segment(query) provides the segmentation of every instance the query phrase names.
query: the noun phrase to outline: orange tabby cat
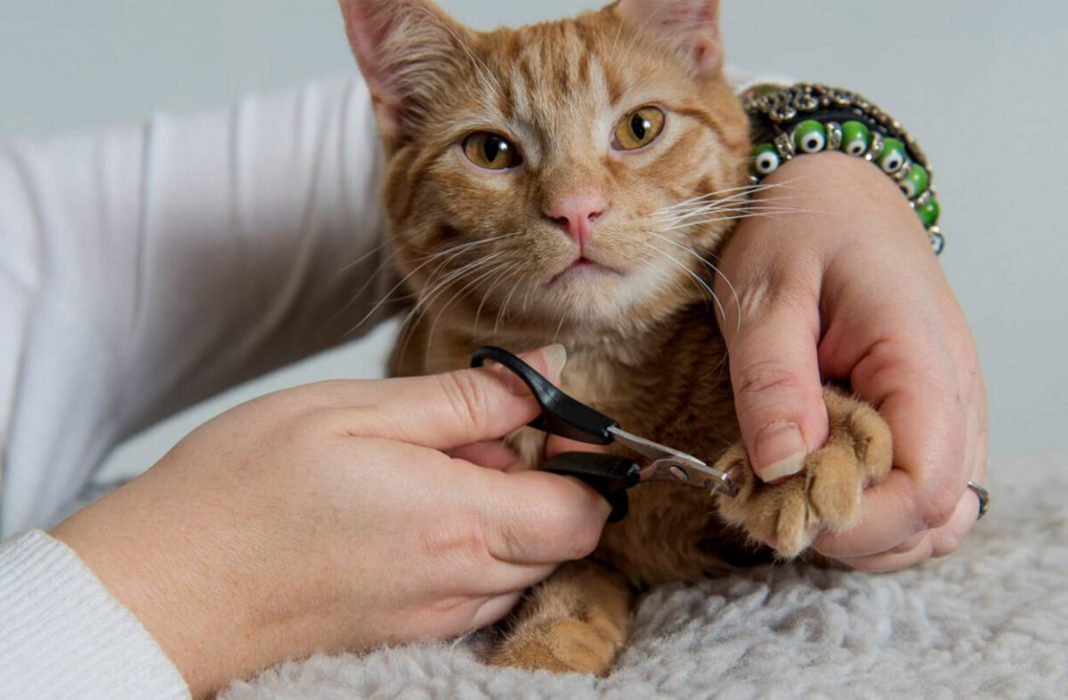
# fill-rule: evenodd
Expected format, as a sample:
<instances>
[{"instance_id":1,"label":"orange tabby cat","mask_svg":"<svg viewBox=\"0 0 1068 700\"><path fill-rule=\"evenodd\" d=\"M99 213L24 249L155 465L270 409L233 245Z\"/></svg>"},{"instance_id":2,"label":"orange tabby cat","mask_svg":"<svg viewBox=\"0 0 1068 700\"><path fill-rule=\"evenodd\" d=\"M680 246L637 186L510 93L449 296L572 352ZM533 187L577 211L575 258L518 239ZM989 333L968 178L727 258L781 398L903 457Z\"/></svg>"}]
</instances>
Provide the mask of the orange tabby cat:
<instances>
[{"instance_id":1,"label":"orange tabby cat","mask_svg":"<svg viewBox=\"0 0 1068 700\"><path fill-rule=\"evenodd\" d=\"M525 667L604 674L624 641L634 591L659 582L697 580L774 553L794 557L806 549L820 529L841 530L856 522L862 487L885 477L892 461L889 431L874 409L830 389L825 394L832 429L826 446L809 457L802 473L772 486L755 479L740 441L722 340L709 299L713 253L723 244L743 201L749 143L747 119L723 75L717 0L623 0L575 19L478 34L456 24L427 0L341 0L351 45L371 88L387 156L384 197L398 269L419 300L400 336L391 361L392 374L413 375L464 367L476 346L494 343L520 353L558 340L571 356L561 381L565 391L618 419L624 428L704 458L732 474L742 489L733 500L679 484L649 483L633 489L628 519L607 528L594 558L563 568L530 595L490 662ZM540 460L542 436L529 430L512 437L524 460Z\"/></svg>"}]
</instances>

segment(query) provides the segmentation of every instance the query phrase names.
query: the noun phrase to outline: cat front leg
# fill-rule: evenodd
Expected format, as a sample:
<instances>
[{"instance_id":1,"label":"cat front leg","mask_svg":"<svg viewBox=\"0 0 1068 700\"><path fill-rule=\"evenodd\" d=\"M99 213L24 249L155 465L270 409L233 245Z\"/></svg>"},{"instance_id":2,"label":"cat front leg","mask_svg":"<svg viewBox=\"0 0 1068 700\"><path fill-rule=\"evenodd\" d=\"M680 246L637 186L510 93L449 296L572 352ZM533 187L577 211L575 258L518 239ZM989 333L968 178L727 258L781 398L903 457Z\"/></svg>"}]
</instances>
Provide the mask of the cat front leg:
<instances>
[{"instance_id":1,"label":"cat front leg","mask_svg":"<svg viewBox=\"0 0 1068 700\"><path fill-rule=\"evenodd\" d=\"M825 447L809 455L801 472L777 484L766 484L756 477L743 444L736 443L717 461L716 468L730 474L740 488L736 498L721 497L718 502L719 513L725 521L742 527L753 540L769 544L782 556L792 558L804 551L822 530L839 532L847 530L858 522L863 489L886 478L892 466L892 442L889 427L873 407L834 388L826 387L824 393L830 421L830 433Z\"/></svg>"},{"instance_id":2,"label":"cat front leg","mask_svg":"<svg viewBox=\"0 0 1068 700\"><path fill-rule=\"evenodd\" d=\"M590 560L568 563L538 586L520 606L505 637L494 650L488 660L491 665L516 667L531 670L547 670L559 673L576 672L603 676L607 674L616 656L626 640L634 594L622 576Z\"/></svg>"}]
</instances>

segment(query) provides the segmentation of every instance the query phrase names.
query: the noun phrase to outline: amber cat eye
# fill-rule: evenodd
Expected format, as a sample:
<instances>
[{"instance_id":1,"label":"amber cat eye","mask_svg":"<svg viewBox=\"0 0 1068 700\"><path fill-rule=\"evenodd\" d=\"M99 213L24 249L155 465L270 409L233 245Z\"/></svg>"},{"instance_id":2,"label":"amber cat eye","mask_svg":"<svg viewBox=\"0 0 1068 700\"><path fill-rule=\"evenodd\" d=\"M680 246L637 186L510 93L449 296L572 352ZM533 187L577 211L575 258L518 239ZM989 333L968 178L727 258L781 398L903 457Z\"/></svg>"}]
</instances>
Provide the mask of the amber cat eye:
<instances>
[{"instance_id":1,"label":"amber cat eye","mask_svg":"<svg viewBox=\"0 0 1068 700\"><path fill-rule=\"evenodd\" d=\"M491 170L504 170L516 167L522 163L522 158L517 148L508 140L496 134L485 132L478 132L467 136L463 143L463 149L466 156L471 162L480 167Z\"/></svg>"},{"instance_id":2,"label":"amber cat eye","mask_svg":"<svg viewBox=\"0 0 1068 700\"><path fill-rule=\"evenodd\" d=\"M614 134L613 147L619 150L636 150L650 144L662 133L666 119L664 112L657 107L647 106L634 111L629 114L619 123Z\"/></svg>"}]
</instances>

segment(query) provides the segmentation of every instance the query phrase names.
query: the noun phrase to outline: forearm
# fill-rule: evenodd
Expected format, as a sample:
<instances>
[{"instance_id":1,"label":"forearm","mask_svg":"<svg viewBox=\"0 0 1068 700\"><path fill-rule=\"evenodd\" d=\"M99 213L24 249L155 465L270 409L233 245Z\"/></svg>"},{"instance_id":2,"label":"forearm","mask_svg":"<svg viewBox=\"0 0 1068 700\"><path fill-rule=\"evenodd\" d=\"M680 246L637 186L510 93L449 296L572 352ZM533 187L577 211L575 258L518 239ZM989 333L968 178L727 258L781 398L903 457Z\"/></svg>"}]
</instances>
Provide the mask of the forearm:
<instances>
[{"instance_id":1,"label":"forearm","mask_svg":"<svg viewBox=\"0 0 1068 700\"><path fill-rule=\"evenodd\" d=\"M2 533L43 526L77 494L97 464L120 440L162 417L246 379L350 339L349 331L382 300L391 282L378 203L379 149L366 89L359 77L313 84L300 91L245 99L230 109L182 117L159 116L143 127L0 146L0 429L0 450L4 460ZM360 330L390 312L384 306Z\"/></svg>"}]
</instances>

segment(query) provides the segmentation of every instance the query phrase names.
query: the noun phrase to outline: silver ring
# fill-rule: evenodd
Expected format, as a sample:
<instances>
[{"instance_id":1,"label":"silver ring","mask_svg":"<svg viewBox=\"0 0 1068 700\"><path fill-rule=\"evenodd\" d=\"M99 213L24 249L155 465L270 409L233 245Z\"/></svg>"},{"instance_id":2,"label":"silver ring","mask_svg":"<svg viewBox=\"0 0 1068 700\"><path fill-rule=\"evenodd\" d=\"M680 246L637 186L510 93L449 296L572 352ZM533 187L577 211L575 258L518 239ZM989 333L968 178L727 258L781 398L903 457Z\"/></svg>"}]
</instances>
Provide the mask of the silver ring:
<instances>
[{"instance_id":1,"label":"silver ring","mask_svg":"<svg viewBox=\"0 0 1068 700\"><path fill-rule=\"evenodd\" d=\"M982 519L988 510L990 503L990 496L989 491L979 484L970 480L967 484L967 488L971 490L977 496L979 503L979 508L976 520Z\"/></svg>"}]
</instances>

